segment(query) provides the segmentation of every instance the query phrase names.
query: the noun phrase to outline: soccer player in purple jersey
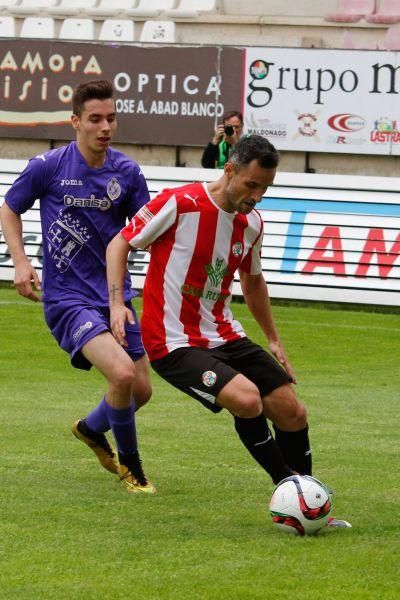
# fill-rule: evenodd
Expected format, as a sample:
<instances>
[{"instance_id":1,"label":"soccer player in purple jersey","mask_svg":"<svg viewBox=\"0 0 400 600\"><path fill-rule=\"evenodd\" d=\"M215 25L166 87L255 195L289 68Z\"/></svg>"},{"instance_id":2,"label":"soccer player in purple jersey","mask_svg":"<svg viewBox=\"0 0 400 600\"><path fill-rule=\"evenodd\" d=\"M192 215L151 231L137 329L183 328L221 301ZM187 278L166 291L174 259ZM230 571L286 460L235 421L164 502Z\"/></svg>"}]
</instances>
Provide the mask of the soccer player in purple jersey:
<instances>
[{"instance_id":1,"label":"soccer player in purple jersey","mask_svg":"<svg viewBox=\"0 0 400 600\"><path fill-rule=\"evenodd\" d=\"M155 493L155 489L144 474L138 452L135 422L135 410L147 402L151 395L148 363L135 313L126 328L127 344L123 349L115 340L110 331L105 255L107 244L149 199L148 189L140 168L136 162L110 147L116 128L116 113L113 87L108 81L97 80L78 85L74 91L72 125L76 133L76 141L32 158L7 193L1 211L2 228L15 268L15 286L19 294L34 301L43 301L45 319L61 348L69 353L73 367L89 370L93 365L107 378L108 390L98 406L83 419L76 421L72 428L72 433L94 451L103 467L120 477L129 492ZM21 214L32 207L36 199L40 199L40 210L43 241L43 280L41 286L38 275L25 254L22 235ZM128 270L125 275L123 294L127 306L132 310L131 299L136 294L132 289ZM109 443L104 433L111 429L116 441L118 456ZM44 290L41 298L35 290Z\"/></svg>"}]
</instances>

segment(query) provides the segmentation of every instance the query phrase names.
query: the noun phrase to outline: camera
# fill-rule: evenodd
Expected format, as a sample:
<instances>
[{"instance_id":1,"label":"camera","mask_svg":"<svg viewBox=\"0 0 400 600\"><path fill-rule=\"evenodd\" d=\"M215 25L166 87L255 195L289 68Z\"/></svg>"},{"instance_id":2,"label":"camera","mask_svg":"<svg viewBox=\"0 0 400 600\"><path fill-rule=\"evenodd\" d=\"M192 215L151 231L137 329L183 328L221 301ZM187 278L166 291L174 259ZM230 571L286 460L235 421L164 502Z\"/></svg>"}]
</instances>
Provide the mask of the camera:
<instances>
[{"instance_id":1,"label":"camera","mask_svg":"<svg viewBox=\"0 0 400 600\"><path fill-rule=\"evenodd\" d=\"M224 126L224 133L228 136L232 136L234 132L234 127L231 125L228 125Z\"/></svg>"}]
</instances>

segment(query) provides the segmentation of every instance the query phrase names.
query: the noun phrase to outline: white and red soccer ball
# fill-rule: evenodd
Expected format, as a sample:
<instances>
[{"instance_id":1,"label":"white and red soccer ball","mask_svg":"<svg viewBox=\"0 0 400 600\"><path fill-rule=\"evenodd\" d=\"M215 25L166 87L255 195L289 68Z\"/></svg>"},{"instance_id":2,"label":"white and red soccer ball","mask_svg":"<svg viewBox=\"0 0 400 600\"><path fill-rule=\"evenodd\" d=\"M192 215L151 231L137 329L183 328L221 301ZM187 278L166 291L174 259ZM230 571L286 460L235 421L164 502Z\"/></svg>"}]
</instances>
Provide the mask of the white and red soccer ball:
<instances>
[{"instance_id":1,"label":"white and red soccer ball","mask_svg":"<svg viewBox=\"0 0 400 600\"><path fill-rule=\"evenodd\" d=\"M325 485L313 477L306 475L293 475L281 481L276 487L271 498L269 507L274 525L283 530L299 535L313 535L326 526L332 507L331 493Z\"/></svg>"}]
</instances>

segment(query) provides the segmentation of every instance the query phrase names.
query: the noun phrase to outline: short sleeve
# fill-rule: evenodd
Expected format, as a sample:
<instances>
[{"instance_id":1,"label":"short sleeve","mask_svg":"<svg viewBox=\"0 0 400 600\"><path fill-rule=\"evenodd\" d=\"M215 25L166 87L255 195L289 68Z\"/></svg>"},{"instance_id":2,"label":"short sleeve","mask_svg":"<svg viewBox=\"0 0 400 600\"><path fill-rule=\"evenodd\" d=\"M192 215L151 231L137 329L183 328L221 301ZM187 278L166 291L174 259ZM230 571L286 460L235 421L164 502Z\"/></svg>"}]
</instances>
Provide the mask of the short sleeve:
<instances>
[{"instance_id":1,"label":"short sleeve","mask_svg":"<svg viewBox=\"0 0 400 600\"><path fill-rule=\"evenodd\" d=\"M132 169L128 202L128 218L131 219L143 206L149 202L150 196L145 178L139 166L135 162Z\"/></svg>"},{"instance_id":2,"label":"short sleeve","mask_svg":"<svg viewBox=\"0 0 400 600\"><path fill-rule=\"evenodd\" d=\"M46 164L45 157L41 155L30 160L28 164L24 170L15 181L5 195L5 200L8 206L17 214L22 214L32 207L36 199L40 199L44 193L45 183Z\"/></svg>"},{"instance_id":3,"label":"short sleeve","mask_svg":"<svg viewBox=\"0 0 400 600\"><path fill-rule=\"evenodd\" d=\"M176 197L172 190L166 190L151 200L137 212L128 225L120 231L122 235L128 242L132 246L141 249L145 249L163 235L175 222L177 214L177 206Z\"/></svg>"},{"instance_id":4,"label":"short sleeve","mask_svg":"<svg viewBox=\"0 0 400 600\"><path fill-rule=\"evenodd\" d=\"M260 218L260 229L257 237L252 245L249 249L240 266L240 269L247 273L252 275L256 275L262 272L261 256L261 252L263 239L263 223Z\"/></svg>"}]
</instances>

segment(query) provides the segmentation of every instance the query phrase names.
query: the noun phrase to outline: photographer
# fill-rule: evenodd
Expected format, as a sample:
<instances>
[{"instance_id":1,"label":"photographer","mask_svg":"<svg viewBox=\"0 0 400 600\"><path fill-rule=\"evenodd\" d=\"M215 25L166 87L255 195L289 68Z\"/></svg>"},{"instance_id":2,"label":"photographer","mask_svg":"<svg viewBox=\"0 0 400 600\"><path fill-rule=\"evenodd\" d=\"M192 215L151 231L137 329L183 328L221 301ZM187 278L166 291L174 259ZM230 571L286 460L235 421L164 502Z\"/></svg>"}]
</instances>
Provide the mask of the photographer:
<instances>
[{"instance_id":1,"label":"photographer","mask_svg":"<svg viewBox=\"0 0 400 600\"><path fill-rule=\"evenodd\" d=\"M230 111L223 114L223 122L217 126L213 137L204 150L201 161L202 167L207 168L218 168L222 169L230 157L233 147L243 134L243 117L241 112L237 111Z\"/></svg>"}]
</instances>

